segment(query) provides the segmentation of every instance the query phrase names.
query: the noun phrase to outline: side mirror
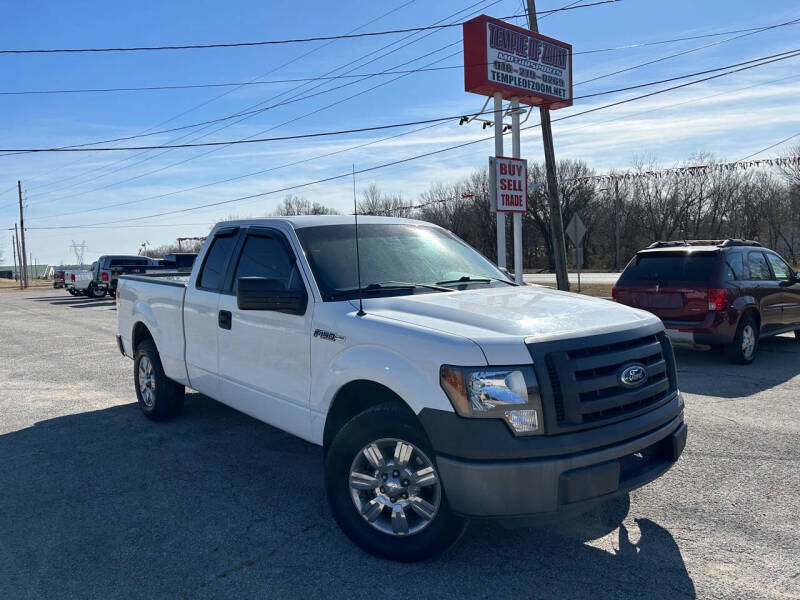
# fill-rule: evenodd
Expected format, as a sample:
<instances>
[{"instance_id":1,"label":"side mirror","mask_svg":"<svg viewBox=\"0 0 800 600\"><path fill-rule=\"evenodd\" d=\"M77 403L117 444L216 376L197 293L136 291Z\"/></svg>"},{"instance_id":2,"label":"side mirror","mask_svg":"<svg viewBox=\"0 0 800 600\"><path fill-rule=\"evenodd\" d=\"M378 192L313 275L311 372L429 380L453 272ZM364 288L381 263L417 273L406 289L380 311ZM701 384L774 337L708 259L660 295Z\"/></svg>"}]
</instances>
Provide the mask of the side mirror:
<instances>
[{"instance_id":1,"label":"side mirror","mask_svg":"<svg viewBox=\"0 0 800 600\"><path fill-rule=\"evenodd\" d=\"M305 313L308 300L306 290L286 290L282 282L276 279L253 277L238 278L237 285L237 305L240 310L250 310L273 311L300 315Z\"/></svg>"}]
</instances>

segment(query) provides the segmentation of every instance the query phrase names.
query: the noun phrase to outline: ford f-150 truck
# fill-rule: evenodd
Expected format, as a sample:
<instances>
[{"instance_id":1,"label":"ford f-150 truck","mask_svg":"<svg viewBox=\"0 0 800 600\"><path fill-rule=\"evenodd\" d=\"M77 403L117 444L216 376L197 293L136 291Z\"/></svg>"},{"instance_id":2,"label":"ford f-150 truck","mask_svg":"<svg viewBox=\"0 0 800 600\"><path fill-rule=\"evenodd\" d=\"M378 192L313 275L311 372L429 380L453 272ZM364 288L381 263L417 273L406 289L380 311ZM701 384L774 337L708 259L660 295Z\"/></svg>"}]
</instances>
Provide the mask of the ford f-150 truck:
<instances>
[{"instance_id":1,"label":"ford f-150 truck","mask_svg":"<svg viewBox=\"0 0 800 600\"><path fill-rule=\"evenodd\" d=\"M578 511L648 483L666 472L682 453L687 435L672 349L660 319L646 312L603 300L513 282L491 262L446 230L419 221L374 217L359 219L357 232L351 217L328 216L261 219L220 223L210 232L189 276L122 276L117 291L119 349L134 362L133 374L139 407L152 420L170 419L181 411L186 386L323 448L326 491L334 517L351 540L371 553L396 560L421 560L442 551L459 537L468 519L490 517L519 522L544 513Z\"/></svg>"}]
</instances>

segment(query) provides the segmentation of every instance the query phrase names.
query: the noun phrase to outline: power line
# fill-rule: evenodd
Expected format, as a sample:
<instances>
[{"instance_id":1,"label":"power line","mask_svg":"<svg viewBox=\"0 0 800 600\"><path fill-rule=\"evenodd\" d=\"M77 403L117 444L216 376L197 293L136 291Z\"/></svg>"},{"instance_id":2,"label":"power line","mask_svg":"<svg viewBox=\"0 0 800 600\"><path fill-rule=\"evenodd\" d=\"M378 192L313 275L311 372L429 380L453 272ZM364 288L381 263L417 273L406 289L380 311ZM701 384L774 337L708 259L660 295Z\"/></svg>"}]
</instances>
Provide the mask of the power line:
<instances>
[{"instance_id":1,"label":"power line","mask_svg":"<svg viewBox=\"0 0 800 600\"><path fill-rule=\"evenodd\" d=\"M399 137L444 124L446 122L439 122L410 132L406 132L378 140L368 142L307 159L293 162L243 175L172 192L114 204L101 207L51 215L47 215L40 217L34 217L30 220L37 220L95 212L126 205L134 204L153 199L163 198L172 195L225 183L276 170L286 167L349 151L355 149ZM766 62L743 67L725 73L665 89L641 96L633 98L634 100L669 91L725 75L777 61L795 57L797 54L790 56L785 56L770 60ZM628 102L631 100L623 100L623 101L602 107L600 108L605 108L619 104ZM599 109L590 109L576 115L589 113ZM556 121L571 117L572 115L555 119ZM697 74L693 74L689 76L694 76ZM750 63L754 61L746 61Z\"/></svg>"},{"instance_id":2,"label":"power line","mask_svg":"<svg viewBox=\"0 0 800 600\"><path fill-rule=\"evenodd\" d=\"M245 110L220 120L225 120L235 117L243 116L242 118L224 125L195 139L199 139L250 118L274 107L270 106L264 107L258 110L251 110L261 106L281 96L294 92L303 88L305 84L301 84L291 89L281 93L249 107ZM208 151L197 156L187 159L126 179L103 186L75 194L60 197L49 201L49 202L61 200L100 190L159 172L207 155L221 148L216 148ZM171 151L171 149L165 149L164 151L132 165L128 165L119 169L96 176L82 182L47 192L49 194L78 185L84 184L99 178L104 177L121 170L132 167ZM362 67L366 65L377 61L412 44L417 43L426 37L438 32L438 30L433 30L415 40L407 42L404 44L376 57L361 65ZM296 96L290 97L290 101L297 101L346 87L367 79L367 78L354 82L347 83L333 88L302 97L300 92L294 95ZM486 0L478 0L478 1L447 16L439 22L456 17L462 13L472 10L477 6L483 4ZM345 68L373 55L374 51L363 55L339 67L332 69L324 74L327 75L341 69ZM440 51L459 42L455 42L406 62L396 65L392 68L398 68L415 61ZM381 50L386 50L410 38L414 37L418 33L412 33L402 38L382 47ZM381 86L379 85L357 94L330 104L323 108L328 108ZM280 126L294 121L295 118L278 125L261 131L253 135L260 135ZM501 0L494 0L480 9L483 10L498 3ZM145 153L149 151L142 151L142 152L117 162L116 164ZM323 109L319 109L296 118L301 118L311 115ZM182 136L170 141L170 143L177 141L187 136ZM390 83L404 76L402 75L386 83ZM358 67L354 67L347 72L353 72ZM334 42L326 42L329 44ZM212 122L219 122L216 120Z\"/></svg>"},{"instance_id":3,"label":"power line","mask_svg":"<svg viewBox=\"0 0 800 600\"><path fill-rule=\"evenodd\" d=\"M341 174L245 196L147 215L90 224L94 226L114 225L121 223L136 221L227 205L303 188L353 176L351 172ZM745 66L740 68L644 94L557 118L552 121L562 121L646 98L728 75L768 63ZM357 175L371 172L466 147L494 139L490 136L442 148L355 171ZM51 226L38 229L68 229L79 228L87 226ZM538 127L539 123L521 128L527 130ZM773 62L787 58L776 58L768 62Z\"/></svg>"},{"instance_id":4,"label":"power line","mask_svg":"<svg viewBox=\"0 0 800 600\"><path fill-rule=\"evenodd\" d=\"M739 162L745 161L755 156L773 148L782 144L796 137L800 136L800 131L783 139L771 145L766 147L743 158Z\"/></svg>"},{"instance_id":5,"label":"power line","mask_svg":"<svg viewBox=\"0 0 800 600\"><path fill-rule=\"evenodd\" d=\"M244 86L239 86L223 92L214 96L146 129L140 133L145 134L153 130L199 109L234 92ZM256 81L309 56L335 43L334 39L320 45L279 64L251 80ZM406 0L405 2L352 29L347 33L352 33L379 21L399 11L416 2L416 0ZM104 168L108 165L102 165L87 171L42 185L39 189L43 189L68 181L83 177L88 174ZM134 157L127 157L116 163L128 161ZM56 192L66 188L62 187L45 193ZM81 160L70 162L67 166L71 166Z\"/></svg>"},{"instance_id":6,"label":"power line","mask_svg":"<svg viewBox=\"0 0 800 600\"><path fill-rule=\"evenodd\" d=\"M415 121L331 131L264 138L253 138L210 142L164 145L86 148L69 147L47 148L26 148L4 149L0 148L0 152L16 153L71 152L151 150L152 149L208 147L271 142L334 136L348 134L361 133L426 124L463 118L463 114ZM620 88L572 97L577 100L623 92L720 71L740 66L759 62L778 57L791 58L800 55L800 48L792 50L748 60L715 68ZM480 115L493 113L494 109L476 113Z\"/></svg>"},{"instance_id":7,"label":"power line","mask_svg":"<svg viewBox=\"0 0 800 600\"><path fill-rule=\"evenodd\" d=\"M152 85L122 87L33 90L0 91L0 96L68 94L109 93L127 92L188 90L195 89L273 85L290 83L311 82L346 79L408 73L431 72L449 70L464 69L462 64L423 69L382 71L371 73L360 73L344 75L290 78L261 81L200 83L192 84ZM733 34L764 31L764 27L731 30L708 34L673 38L651 42L634 43L618 46L572 52L572 56L642 48ZM208 123L208 121L179 128L145 134L149 136ZM128 137L94 143L109 143L118 139L132 139ZM777 27L785 25L785 23L768 26Z\"/></svg>"},{"instance_id":8,"label":"power line","mask_svg":"<svg viewBox=\"0 0 800 600\"><path fill-rule=\"evenodd\" d=\"M405 132L366 142L303 159L240 175L173 191L93 208L31 218L30 220L40 220L102 211L123 206L137 204L150 200L159 199L244 179L254 176L268 173L288 167L315 161L383 142L444 125L447 122L441 122ZM676 107L682 105L696 103L700 101L749 89L800 77L799 74L741 87L734 90L727 90L714 94L697 97L648 110L638 111L596 123L592 123L566 130L570 132L601 124L613 122Z\"/></svg>"},{"instance_id":9,"label":"power line","mask_svg":"<svg viewBox=\"0 0 800 600\"><path fill-rule=\"evenodd\" d=\"M122 47L39 49L6 49L0 50L0 54L46 54L69 53L137 52L148 51L181 50L247 47L265 46L362 38L445 29L462 26L463 22L454 23L351 34L344 34L275 40L268 40L245 42L176 45L146 46ZM618 2L620 0L601 0L592 3L537 12L537 15L547 15L564 11ZM518 17L523 15L512 15L502 18L509 19Z\"/></svg>"}]
</instances>

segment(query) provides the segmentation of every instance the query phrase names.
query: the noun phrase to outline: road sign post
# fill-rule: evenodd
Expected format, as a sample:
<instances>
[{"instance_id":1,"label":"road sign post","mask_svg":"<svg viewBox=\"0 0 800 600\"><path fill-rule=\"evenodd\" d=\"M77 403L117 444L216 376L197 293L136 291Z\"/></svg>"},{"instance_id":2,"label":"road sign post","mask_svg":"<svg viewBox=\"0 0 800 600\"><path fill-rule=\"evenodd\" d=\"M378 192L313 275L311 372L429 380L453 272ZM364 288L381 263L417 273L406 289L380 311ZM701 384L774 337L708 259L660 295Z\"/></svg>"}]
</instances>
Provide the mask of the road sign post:
<instances>
[{"instance_id":1,"label":"road sign post","mask_svg":"<svg viewBox=\"0 0 800 600\"><path fill-rule=\"evenodd\" d=\"M573 257L573 261L577 269L578 277L578 292L582 292L581 285L581 269L584 263L584 256L583 239L586 232L586 228L579 216L575 214L570 221L565 230L567 234L574 246Z\"/></svg>"}]
</instances>

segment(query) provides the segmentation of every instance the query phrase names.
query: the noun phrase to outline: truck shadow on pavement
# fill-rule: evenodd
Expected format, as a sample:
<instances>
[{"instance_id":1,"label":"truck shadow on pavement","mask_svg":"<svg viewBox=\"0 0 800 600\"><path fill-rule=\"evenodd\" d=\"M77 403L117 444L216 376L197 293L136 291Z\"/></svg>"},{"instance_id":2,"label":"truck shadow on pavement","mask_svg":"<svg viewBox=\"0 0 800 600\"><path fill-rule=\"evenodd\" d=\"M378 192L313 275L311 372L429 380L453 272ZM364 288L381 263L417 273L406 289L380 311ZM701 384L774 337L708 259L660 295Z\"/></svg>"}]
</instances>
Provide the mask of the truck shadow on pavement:
<instances>
[{"instance_id":1,"label":"truck shadow on pavement","mask_svg":"<svg viewBox=\"0 0 800 600\"><path fill-rule=\"evenodd\" d=\"M759 392L767 390L787 382L800 374L800 345L793 336L784 335L760 340L755 360L750 365L738 365L729 363L721 351L697 351L679 348L675 349L678 372L678 383L681 390L687 393L726 398L746 397Z\"/></svg>"},{"instance_id":2,"label":"truck shadow on pavement","mask_svg":"<svg viewBox=\"0 0 800 600\"><path fill-rule=\"evenodd\" d=\"M42 421L29 428L0 435L0 523L0 597L97 598L242 598L246 597L375 598L377 588L394 590L390 596L445 598L524 597L554 598L695 597L695 589L671 532L647 518L630 519L628 496L576 518L528 529L506 530L491 522L474 522L456 546L436 560L418 564L391 563L369 556L352 545L335 525L327 506L322 483L321 449L234 411L199 394L190 393L183 416L169 423L152 423L144 419L134 403ZM613 537L594 542L607 550L586 543L609 534Z\"/></svg>"}]
</instances>

